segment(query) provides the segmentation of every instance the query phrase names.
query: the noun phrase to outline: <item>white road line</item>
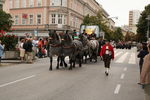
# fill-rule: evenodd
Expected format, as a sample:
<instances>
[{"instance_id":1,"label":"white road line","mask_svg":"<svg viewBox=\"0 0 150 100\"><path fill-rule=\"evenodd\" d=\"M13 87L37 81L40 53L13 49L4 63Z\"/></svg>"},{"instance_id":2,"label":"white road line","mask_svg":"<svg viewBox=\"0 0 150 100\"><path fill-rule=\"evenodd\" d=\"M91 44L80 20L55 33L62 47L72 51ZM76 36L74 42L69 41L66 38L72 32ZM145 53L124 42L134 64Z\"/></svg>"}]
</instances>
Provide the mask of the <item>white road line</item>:
<instances>
[{"instance_id":1,"label":"white road line","mask_svg":"<svg viewBox=\"0 0 150 100\"><path fill-rule=\"evenodd\" d=\"M127 67L126 67L122 70L127 71Z\"/></svg>"},{"instance_id":2,"label":"white road line","mask_svg":"<svg viewBox=\"0 0 150 100\"><path fill-rule=\"evenodd\" d=\"M121 84L117 84L116 88L114 92L114 94L119 94L120 88L121 88Z\"/></svg>"},{"instance_id":3,"label":"white road line","mask_svg":"<svg viewBox=\"0 0 150 100\"><path fill-rule=\"evenodd\" d=\"M122 74L121 75L120 79L124 79L125 75L124 73Z\"/></svg>"},{"instance_id":4,"label":"white road line","mask_svg":"<svg viewBox=\"0 0 150 100\"><path fill-rule=\"evenodd\" d=\"M116 62L117 63L123 63L125 60L128 54L128 52L127 52L121 56Z\"/></svg>"},{"instance_id":5,"label":"white road line","mask_svg":"<svg viewBox=\"0 0 150 100\"><path fill-rule=\"evenodd\" d=\"M131 54L131 55L128 63L131 64L136 64L136 56L135 58L136 54L134 53Z\"/></svg>"},{"instance_id":6,"label":"white road line","mask_svg":"<svg viewBox=\"0 0 150 100\"><path fill-rule=\"evenodd\" d=\"M122 53L124 52L119 52L115 54L115 58L116 57L118 56Z\"/></svg>"},{"instance_id":7,"label":"white road line","mask_svg":"<svg viewBox=\"0 0 150 100\"><path fill-rule=\"evenodd\" d=\"M20 79L16 80L12 82L7 83L0 85L0 88L3 87L16 83L21 81L35 77L37 75L34 75Z\"/></svg>"}]
</instances>

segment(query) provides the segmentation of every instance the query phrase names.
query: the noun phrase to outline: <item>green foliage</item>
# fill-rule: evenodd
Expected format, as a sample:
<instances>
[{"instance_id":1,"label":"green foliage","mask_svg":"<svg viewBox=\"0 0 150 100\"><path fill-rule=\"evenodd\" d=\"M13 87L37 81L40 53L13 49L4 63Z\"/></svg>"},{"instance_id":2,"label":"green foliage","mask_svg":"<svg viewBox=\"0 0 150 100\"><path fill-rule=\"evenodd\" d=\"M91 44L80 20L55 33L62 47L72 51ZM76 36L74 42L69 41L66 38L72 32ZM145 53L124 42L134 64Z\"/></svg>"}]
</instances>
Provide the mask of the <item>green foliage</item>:
<instances>
[{"instance_id":1,"label":"green foliage","mask_svg":"<svg viewBox=\"0 0 150 100\"><path fill-rule=\"evenodd\" d=\"M2 10L0 8L0 30L9 31L10 31L12 24L13 23L12 18L10 14L8 14Z\"/></svg>"},{"instance_id":2,"label":"green foliage","mask_svg":"<svg viewBox=\"0 0 150 100\"><path fill-rule=\"evenodd\" d=\"M1 34L0 37L1 42L2 40L2 44L5 44L5 50L8 51L15 50L16 48L16 46L18 42L18 38L14 35L5 35Z\"/></svg>"},{"instance_id":3,"label":"green foliage","mask_svg":"<svg viewBox=\"0 0 150 100\"><path fill-rule=\"evenodd\" d=\"M90 15L85 16L83 21L82 25L98 25L100 29L101 30L105 32L105 39L109 40L113 40L116 39L116 40L122 39L121 35L122 36L123 36L121 32L120 31L115 33L120 34L119 37L120 35L119 39L118 38L117 36L119 35L115 35L113 31L112 32L106 24L107 23L103 18L102 12L100 11L99 10L96 16L88 16Z\"/></svg>"},{"instance_id":4,"label":"green foliage","mask_svg":"<svg viewBox=\"0 0 150 100\"><path fill-rule=\"evenodd\" d=\"M150 15L150 4L146 6L145 9L141 14L141 16L137 25L137 34L136 38L137 36L137 41L146 41L147 39L146 35L147 37L146 33L147 35L148 24L148 20L145 18L149 17L147 16ZM149 25L149 27L150 27L150 26Z\"/></svg>"},{"instance_id":5,"label":"green foliage","mask_svg":"<svg viewBox=\"0 0 150 100\"><path fill-rule=\"evenodd\" d=\"M118 43L119 40L123 40L123 36L122 31L120 27L117 27L114 32L113 35L113 40L117 41Z\"/></svg>"}]
</instances>

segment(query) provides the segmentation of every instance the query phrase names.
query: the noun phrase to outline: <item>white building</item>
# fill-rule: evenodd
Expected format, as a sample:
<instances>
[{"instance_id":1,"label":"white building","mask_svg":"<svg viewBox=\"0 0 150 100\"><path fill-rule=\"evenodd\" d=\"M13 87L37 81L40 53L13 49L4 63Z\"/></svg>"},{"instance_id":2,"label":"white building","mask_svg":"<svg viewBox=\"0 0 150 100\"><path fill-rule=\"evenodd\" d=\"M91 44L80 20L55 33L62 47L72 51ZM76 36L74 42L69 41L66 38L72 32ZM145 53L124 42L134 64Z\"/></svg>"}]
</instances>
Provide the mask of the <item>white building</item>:
<instances>
[{"instance_id":1,"label":"white building","mask_svg":"<svg viewBox=\"0 0 150 100\"><path fill-rule=\"evenodd\" d=\"M129 11L129 25L130 31L131 31L136 34L137 32L136 33L137 27L136 26L138 22L140 17L141 11L137 10L131 10L133 11Z\"/></svg>"}]
</instances>

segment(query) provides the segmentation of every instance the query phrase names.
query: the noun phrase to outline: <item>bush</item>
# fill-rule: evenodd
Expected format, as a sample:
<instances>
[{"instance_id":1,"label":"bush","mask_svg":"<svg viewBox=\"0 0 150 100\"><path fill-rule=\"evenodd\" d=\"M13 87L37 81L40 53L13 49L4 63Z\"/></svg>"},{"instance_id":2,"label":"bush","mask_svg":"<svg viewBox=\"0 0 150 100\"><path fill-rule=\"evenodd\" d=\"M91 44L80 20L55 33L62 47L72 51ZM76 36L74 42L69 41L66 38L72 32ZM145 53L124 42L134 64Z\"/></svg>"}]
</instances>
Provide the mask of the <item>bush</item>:
<instances>
[{"instance_id":1,"label":"bush","mask_svg":"<svg viewBox=\"0 0 150 100\"><path fill-rule=\"evenodd\" d=\"M18 37L16 35L10 34L0 34L0 39L2 42L2 44L5 44L5 49L3 50L7 51L11 51L16 50L16 46L18 42Z\"/></svg>"}]
</instances>

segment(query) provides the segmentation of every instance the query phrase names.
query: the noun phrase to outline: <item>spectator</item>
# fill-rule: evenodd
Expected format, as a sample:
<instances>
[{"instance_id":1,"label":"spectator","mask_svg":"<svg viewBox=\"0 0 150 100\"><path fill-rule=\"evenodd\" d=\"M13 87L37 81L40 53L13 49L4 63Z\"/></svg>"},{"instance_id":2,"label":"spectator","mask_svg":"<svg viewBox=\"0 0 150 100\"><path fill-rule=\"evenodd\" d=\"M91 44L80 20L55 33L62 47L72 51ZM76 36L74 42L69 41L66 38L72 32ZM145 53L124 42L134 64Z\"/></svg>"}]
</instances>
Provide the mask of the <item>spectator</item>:
<instances>
[{"instance_id":1,"label":"spectator","mask_svg":"<svg viewBox=\"0 0 150 100\"><path fill-rule=\"evenodd\" d=\"M23 46L23 47L25 50L25 59L27 63L33 63L32 60L32 46L33 48L31 39L29 39L27 40L26 41Z\"/></svg>"},{"instance_id":2,"label":"spectator","mask_svg":"<svg viewBox=\"0 0 150 100\"><path fill-rule=\"evenodd\" d=\"M148 45L148 49L149 53L144 57L143 67L142 68L140 80L140 85L141 83L144 87L145 96L145 100L150 100L150 44Z\"/></svg>"},{"instance_id":3,"label":"spectator","mask_svg":"<svg viewBox=\"0 0 150 100\"><path fill-rule=\"evenodd\" d=\"M0 65L1 63L1 59L3 55L5 45L2 45L1 43L1 39L0 42Z\"/></svg>"},{"instance_id":4,"label":"spectator","mask_svg":"<svg viewBox=\"0 0 150 100\"><path fill-rule=\"evenodd\" d=\"M143 62L144 57L145 57L148 53L147 43L143 43L142 46L142 48L137 56L139 57L137 58L140 58L139 63L140 71L140 75L141 73Z\"/></svg>"},{"instance_id":5,"label":"spectator","mask_svg":"<svg viewBox=\"0 0 150 100\"><path fill-rule=\"evenodd\" d=\"M25 41L23 38L19 44L20 55L21 61L22 63L24 60L25 52L25 48L24 50L23 45Z\"/></svg>"}]
</instances>

